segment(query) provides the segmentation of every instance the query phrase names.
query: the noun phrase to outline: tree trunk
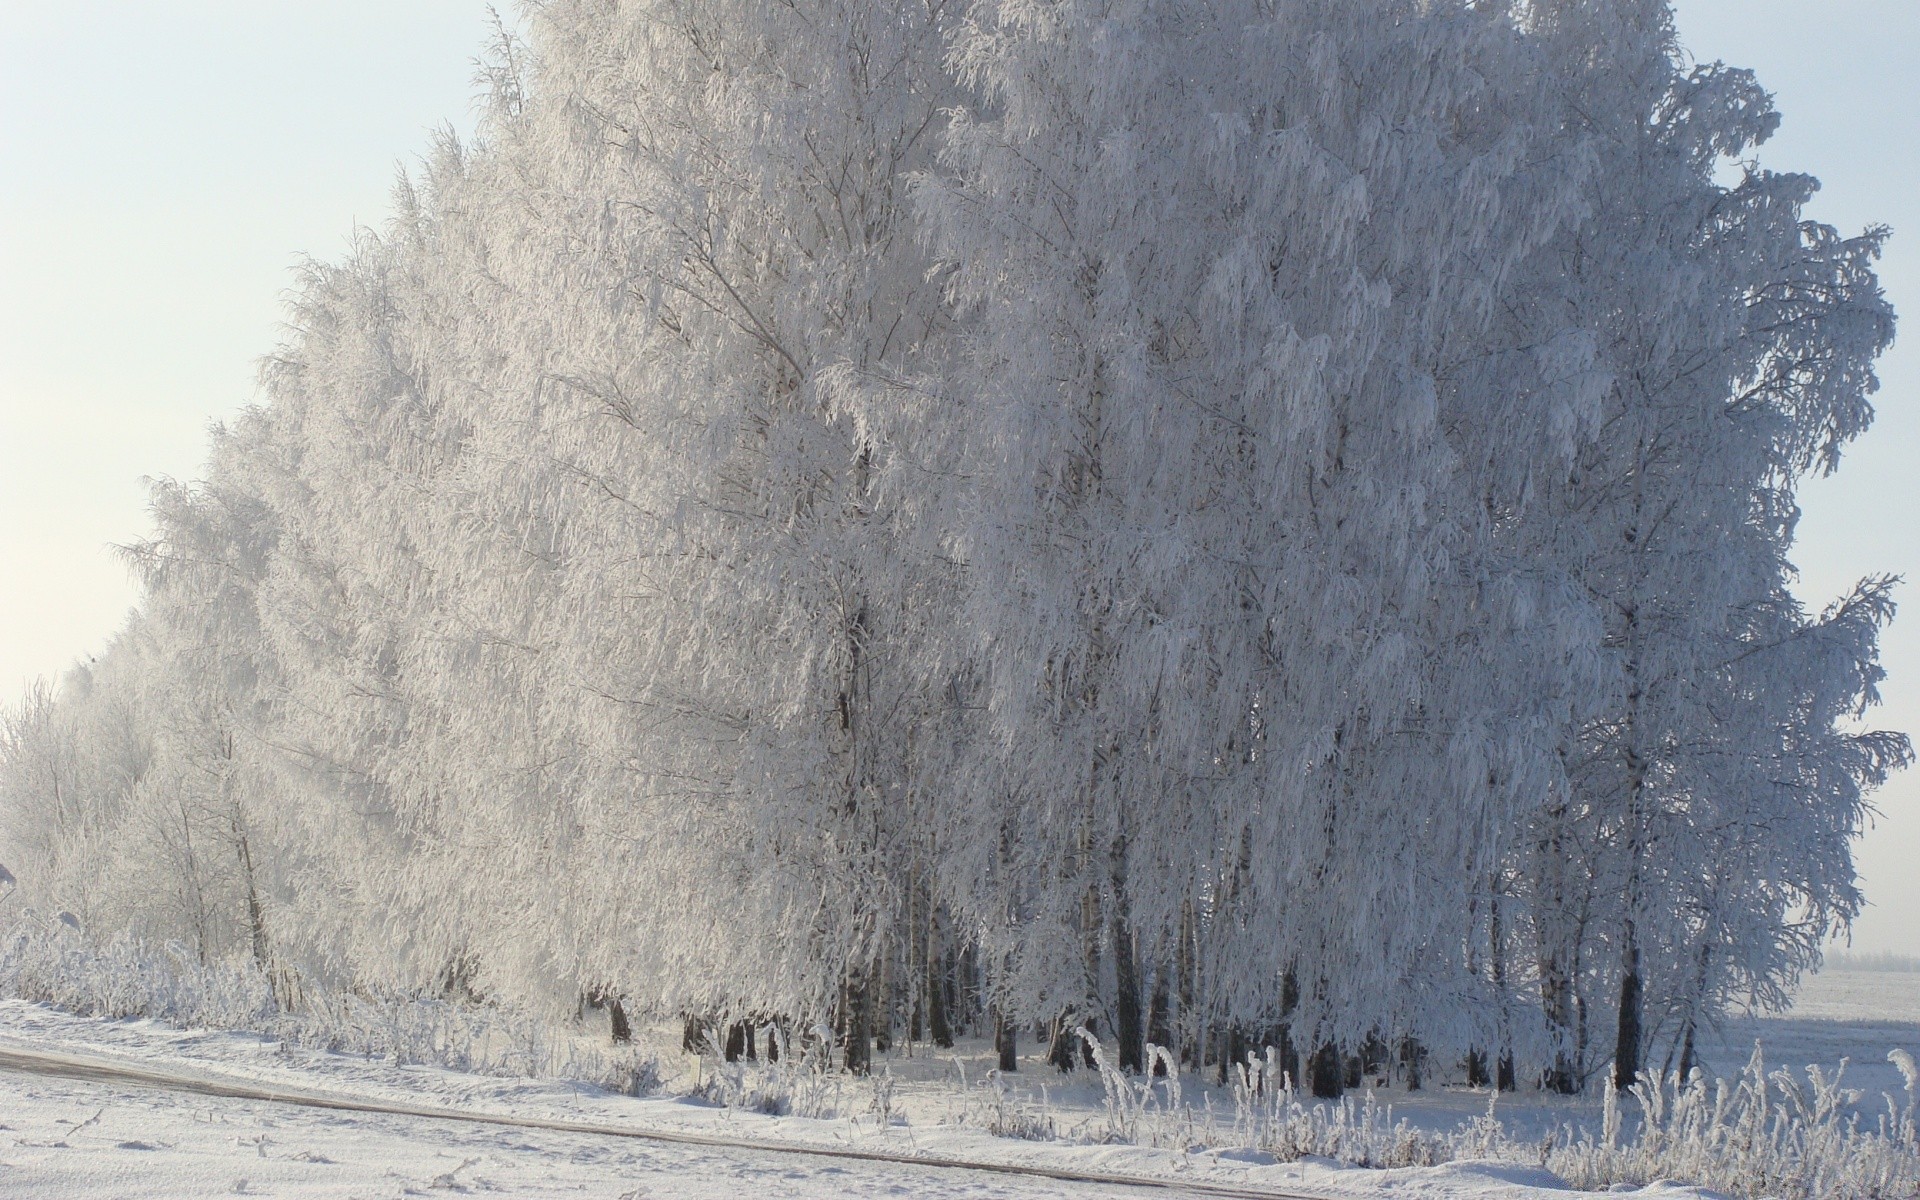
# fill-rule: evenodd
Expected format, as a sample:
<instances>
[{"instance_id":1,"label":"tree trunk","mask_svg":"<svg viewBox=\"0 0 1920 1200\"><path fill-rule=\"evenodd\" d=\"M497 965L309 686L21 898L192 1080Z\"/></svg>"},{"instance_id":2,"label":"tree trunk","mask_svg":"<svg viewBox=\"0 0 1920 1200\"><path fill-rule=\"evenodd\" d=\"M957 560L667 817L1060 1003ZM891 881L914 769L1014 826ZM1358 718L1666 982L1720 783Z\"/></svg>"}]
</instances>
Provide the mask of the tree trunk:
<instances>
[{"instance_id":1,"label":"tree trunk","mask_svg":"<svg viewBox=\"0 0 1920 1200\"><path fill-rule=\"evenodd\" d=\"M1681 1052L1678 1076L1683 1086L1690 1076L1694 1061L1694 1042L1698 1016L1706 1004L1706 996L1712 952L1712 942L1703 940L1696 956L1696 971L1683 1025Z\"/></svg>"},{"instance_id":2,"label":"tree trunk","mask_svg":"<svg viewBox=\"0 0 1920 1200\"><path fill-rule=\"evenodd\" d=\"M613 1044L627 1044L632 1042L632 1032L628 1017L620 1000L616 998L608 998L606 1003L610 1016L610 1037Z\"/></svg>"},{"instance_id":3,"label":"tree trunk","mask_svg":"<svg viewBox=\"0 0 1920 1200\"><path fill-rule=\"evenodd\" d=\"M1613 1084L1617 1090L1628 1090L1637 1080L1641 1069L1640 1056L1642 1033L1642 984L1640 970L1640 957L1631 920L1626 927L1624 958L1620 987Z\"/></svg>"},{"instance_id":4,"label":"tree trunk","mask_svg":"<svg viewBox=\"0 0 1920 1200\"><path fill-rule=\"evenodd\" d=\"M1222 1086L1230 1084L1235 1078L1235 1071L1245 1064L1247 1052L1244 1036L1238 1024L1230 1024L1223 1033L1223 1045L1221 1053L1219 1081Z\"/></svg>"},{"instance_id":5,"label":"tree trunk","mask_svg":"<svg viewBox=\"0 0 1920 1200\"><path fill-rule=\"evenodd\" d=\"M1171 1048L1173 1040L1172 1032L1173 1028L1168 982L1164 968L1156 968L1148 1022L1148 1038L1153 1044L1165 1049ZM1155 1076L1164 1076L1166 1072L1165 1060L1156 1056L1152 1069Z\"/></svg>"},{"instance_id":6,"label":"tree trunk","mask_svg":"<svg viewBox=\"0 0 1920 1200\"><path fill-rule=\"evenodd\" d=\"M942 967L948 957L937 949L930 928L929 935L929 949L926 959L927 976L926 983L926 999L929 1035L936 1048L951 1049L954 1041L948 1015L946 971Z\"/></svg>"},{"instance_id":7,"label":"tree trunk","mask_svg":"<svg viewBox=\"0 0 1920 1200\"><path fill-rule=\"evenodd\" d=\"M1641 898L1644 808L1648 763L1638 747L1641 734L1640 706L1645 694L1640 674L1638 610L1630 607L1626 612L1628 652L1624 663L1628 682L1626 729L1624 735L1625 764L1627 772L1626 825L1627 880L1622 903L1622 962L1617 1014L1613 1082L1617 1090L1627 1090L1637 1081L1641 1067L1642 1019L1641 959L1636 924ZM1630 531L1627 540L1632 543L1636 536Z\"/></svg>"},{"instance_id":8,"label":"tree trunk","mask_svg":"<svg viewBox=\"0 0 1920 1200\"><path fill-rule=\"evenodd\" d=\"M1205 1048L1203 1032L1196 1018L1196 995L1197 991L1195 941L1197 937L1197 926L1192 899L1187 899L1182 905L1180 937L1175 958L1178 1016L1176 1029L1180 1044L1178 1050L1180 1061L1193 1071L1203 1068Z\"/></svg>"},{"instance_id":9,"label":"tree trunk","mask_svg":"<svg viewBox=\"0 0 1920 1200\"><path fill-rule=\"evenodd\" d=\"M1080 1062L1076 1046L1085 1044L1079 1035L1071 1013L1063 1012L1056 1017L1051 1025L1048 1047L1047 1063L1063 1073L1072 1072Z\"/></svg>"},{"instance_id":10,"label":"tree trunk","mask_svg":"<svg viewBox=\"0 0 1920 1200\"><path fill-rule=\"evenodd\" d=\"M1339 1099L1345 1092L1345 1063L1337 1046L1324 1042L1313 1053L1308 1063L1309 1087L1313 1097L1324 1099Z\"/></svg>"},{"instance_id":11,"label":"tree trunk","mask_svg":"<svg viewBox=\"0 0 1920 1200\"><path fill-rule=\"evenodd\" d=\"M1296 973L1290 968L1282 975L1280 1001L1280 1020L1268 1034L1268 1044L1275 1048L1277 1059L1291 1086L1297 1089L1303 1085L1300 1065L1297 1061L1297 1050L1292 1039L1292 1022L1299 1006L1300 992Z\"/></svg>"},{"instance_id":12,"label":"tree trunk","mask_svg":"<svg viewBox=\"0 0 1920 1200\"><path fill-rule=\"evenodd\" d=\"M1485 1051L1477 1048L1469 1050L1465 1063L1466 1083L1469 1088L1480 1088L1489 1086L1492 1081L1488 1068L1488 1057Z\"/></svg>"},{"instance_id":13,"label":"tree trunk","mask_svg":"<svg viewBox=\"0 0 1920 1200\"><path fill-rule=\"evenodd\" d=\"M1016 1024L996 1007L991 1012L995 1046L997 1052L999 1070L1005 1073L1017 1072Z\"/></svg>"},{"instance_id":14,"label":"tree trunk","mask_svg":"<svg viewBox=\"0 0 1920 1200\"><path fill-rule=\"evenodd\" d=\"M849 969L844 991L843 1018L845 1030L844 1066L849 1073L862 1076L871 1072L871 1001L868 982L860 969Z\"/></svg>"},{"instance_id":15,"label":"tree trunk","mask_svg":"<svg viewBox=\"0 0 1920 1200\"><path fill-rule=\"evenodd\" d=\"M873 1039L874 1049L883 1054L890 1052L892 1047L894 1004L894 990L891 967L891 955L882 957L876 967L878 977L871 986L870 1013L870 1027Z\"/></svg>"},{"instance_id":16,"label":"tree trunk","mask_svg":"<svg viewBox=\"0 0 1920 1200\"><path fill-rule=\"evenodd\" d=\"M1139 1073L1144 1067L1144 1032L1141 1007L1141 984L1136 961L1127 895L1126 841L1124 836L1116 841L1112 854L1112 877L1114 892L1111 926L1116 983L1115 1015L1117 1027L1119 1068L1124 1072Z\"/></svg>"},{"instance_id":17,"label":"tree trunk","mask_svg":"<svg viewBox=\"0 0 1920 1200\"><path fill-rule=\"evenodd\" d=\"M1415 1038L1410 1037L1402 1039L1400 1047L1400 1057L1406 1088L1409 1092L1418 1091L1422 1089L1426 1054L1425 1047Z\"/></svg>"},{"instance_id":18,"label":"tree trunk","mask_svg":"<svg viewBox=\"0 0 1920 1200\"><path fill-rule=\"evenodd\" d=\"M1543 956L1540 969L1543 1014L1547 1020L1554 1044L1552 1064L1544 1074L1542 1084L1546 1090L1563 1095L1576 1094L1580 1088L1579 1074L1569 1040L1575 1038L1575 1017L1576 999L1571 979L1556 955Z\"/></svg>"}]
</instances>

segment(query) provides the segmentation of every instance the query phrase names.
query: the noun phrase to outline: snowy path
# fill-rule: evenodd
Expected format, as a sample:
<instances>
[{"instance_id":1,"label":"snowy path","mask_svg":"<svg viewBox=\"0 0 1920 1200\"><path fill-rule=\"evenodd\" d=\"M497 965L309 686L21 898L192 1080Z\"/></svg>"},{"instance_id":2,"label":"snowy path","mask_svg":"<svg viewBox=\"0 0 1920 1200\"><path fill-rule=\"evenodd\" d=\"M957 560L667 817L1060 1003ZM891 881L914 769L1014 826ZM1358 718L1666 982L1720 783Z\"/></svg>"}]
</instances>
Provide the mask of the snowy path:
<instances>
[{"instance_id":1,"label":"snowy path","mask_svg":"<svg viewBox=\"0 0 1920 1200\"><path fill-rule=\"evenodd\" d=\"M245 1194L268 1187L276 1194L323 1196L361 1194L366 1186L459 1190L503 1190L530 1195L592 1192L588 1182L555 1178L554 1165L586 1166L619 1196L737 1196L745 1179L780 1196L1114 1196L1116 1188L1139 1194L1240 1197L1255 1200L1322 1200L1306 1193L1121 1176L1104 1173L815 1147L411 1105L166 1072L101 1058L14 1047L0 1047L0 1068L9 1078L8 1117L21 1107L97 1109L95 1117L40 1117L44 1130L3 1127L15 1143L0 1175L10 1197L114 1194L135 1185L146 1194ZM215 1179L193 1169L209 1148L181 1143L178 1117L185 1107L214 1140L213 1158L230 1171L233 1145L256 1146L261 1167L250 1175ZM151 1167L176 1160L186 1175L161 1185ZM395 1137L407 1144L407 1154L376 1153L368 1164L369 1149ZM431 1151L415 1182L394 1164L419 1161ZM151 1140L158 1126L168 1127L171 1144ZM443 1160L464 1165L433 1173ZM331 1155L310 1147L330 1143Z\"/></svg>"}]
</instances>

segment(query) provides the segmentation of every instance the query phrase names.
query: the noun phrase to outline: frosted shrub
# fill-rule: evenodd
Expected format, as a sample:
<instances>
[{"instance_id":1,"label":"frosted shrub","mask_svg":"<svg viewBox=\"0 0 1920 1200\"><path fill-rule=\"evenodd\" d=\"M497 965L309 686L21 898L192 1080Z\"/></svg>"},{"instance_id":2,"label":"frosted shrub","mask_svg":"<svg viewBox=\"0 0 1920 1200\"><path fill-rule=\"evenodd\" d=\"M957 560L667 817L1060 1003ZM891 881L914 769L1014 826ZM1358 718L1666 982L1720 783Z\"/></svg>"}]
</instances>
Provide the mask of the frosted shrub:
<instances>
[{"instance_id":1,"label":"frosted shrub","mask_svg":"<svg viewBox=\"0 0 1920 1200\"><path fill-rule=\"evenodd\" d=\"M1104 1117L1103 1126L1092 1135L1098 1141L1180 1147L1192 1143L1195 1114L1183 1101L1177 1059L1165 1048L1147 1042L1144 1053L1147 1075L1137 1080L1114 1068L1098 1040L1083 1028L1077 1031L1087 1046L1102 1084ZM1165 1073L1155 1079L1155 1069Z\"/></svg>"},{"instance_id":2,"label":"frosted shrub","mask_svg":"<svg viewBox=\"0 0 1920 1200\"><path fill-rule=\"evenodd\" d=\"M1868 1128L1851 1108L1861 1095L1842 1086L1846 1062L1831 1073L1809 1066L1801 1077L1785 1069L1768 1070L1759 1046L1737 1080L1710 1083L1697 1073L1689 1080L1644 1078L1632 1091L1640 1114L1633 1136L1622 1138L1625 1122L1610 1091L1600 1136L1569 1133L1548 1150L1546 1165L1576 1186L1597 1189L1620 1184L1638 1186L1660 1179L1677 1179L1744 1197L1776 1197L1780 1200L1888 1200L1920 1194L1920 1142L1915 1139L1914 1109L1920 1076L1909 1053L1898 1049L1889 1056L1907 1080L1904 1107L1888 1100L1888 1110Z\"/></svg>"},{"instance_id":3,"label":"frosted shrub","mask_svg":"<svg viewBox=\"0 0 1920 1200\"><path fill-rule=\"evenodd\" d=\"M1231 1072L1234 1106L1231 1122L1223 1124L1208 1101L1198 1110L1184 1099L1177 1059L1165 1048L1147 1044L1148 1074L1136 1079L1113 1068L1098 1042L1084 1034L1103 1085L1104 1125L1094 1134L1096 1140L1181 1149L1197 1144L1234 1144L1259 1150L1286 1161L1315 1156L1366 1167L1395 1167L1436 1164L1458 1156L1448 1139L1420 1132L1404 1121L1394 1122L1391 1106L1379 1104L1371 1092L1358 1102L1350 1098L1331 1105L1302 1100L1270 1047L1264 1057L1251 1055Z\"/></svg>"},{"instance_id":4,"label":"frosted shrub","mask_svg":"<svg viewBox=\"0 0 1920 1200\"><path fill-rule=\"evenodd\" d=\"M1627 1100L1608 1090L1598 1131L1567 1125L1544 1143L1515 1140L1494 1109L1448 1133L1418 1131L1370 1093L1328 1104L1301 1097L1271 1049L1232 1067L1230 1113L1217 1111L1211 1098L1188 1100L1175 1056L1149 1044L1144 1075L1118 1071L1098 1041L1084 1034L1102 1087L1101 1109L1076 1125L1041 1092L1037 1103L996 1070L974 1085L960 1066L952 1120L1002 1138L1134 1144L1182 1151L1196 1145L1246 1147L1288 1161L1312 1157L1376 1169L1432 1165L1456 1159L1495 1159L1546 1166L1577 1188L1598 1190L1674 1179L1749 1200L1911 1200L1920 1195L1920 1065L1906 1049L1888 1054L1905 1081L1904 1102L1892 1098L1870 1122L1854 1109L1862 1095L1844 1086L1845 1062L1837 1069L1769 1070L1759 1048L1735 1080L1644 1078ZM637 1095L659 1090L660 1064L644 1051L590 1045L537 1014L499 1005L302 986L297 1010L281 1006L266 974L247 958L206 964L178 944L155 947L124 935L99 944L64 926L22 920L0 935L0 994L100 1018L149 1017L174 1026L251 1031L291 1045L486 1074L567 1078ZM818 1027L802 1046L780 1045L779 1061L726 1063L716 1042L716 1062L691 1093L735 1110L824 1120L873 1118L885 1128L898 1114L892 1076L884 1072L860 1085L835 1067L831 1031Z\"/></svg>"},{"instance_id":5,"label":"frosted shrub","mask_svg":"<svg viewBox=\"0 0 1920 1200\"><path fill-rule=\"evenodd\" d=\"M1365 1167L1398 1167L1437 1164L1459 1156L1449 1140L1417 1131L1405 1121L1394 1122L1391 1105L1381 1105L1370 1090L1357 1104L1350 1096L1332 1104L1303 1101L1279 1064L1271 1047L1263 1058L1252 1055L1232 1072L1236 1115L1228 1137L1287 1161L1316 1156Z\"/></svg>"},{"instance_id":6,"label":"frosted shrub","mask_svg":"<svg viewBox=\"0 0 1920 1200\"><path fill-rule=\"evenodd\" d=\"M380 1059L396 1064L425 1064L480 1074L570 1079L636 1095L659 1089L658 1061L640 1051L584 1046L535 1014L495 1004L467 1004L403 994L358 993L302 984L298 1009L282 1008L266 973L245 958L205 963L177 943L155 947L124 934L99 944L63 928L22 921L6 932L0 943L0 995L35 1002L80 1015L115 1019L144 1016L175 1027L252 1032L295 1046Z\"/></svg>"},{"instance_id":7,"label":"frosted shrub","mask_svg":"<svg viewBox=\"0 0 1920 1200\"><path fill-rule=\"evenodd\" d=\"M281 1018L266 976L249 962L200 963L190 951L174 942L156 949L123 934L104 944L91 942L63 927L44 927L24 919L7 932L0 948L0 995L38 1002L78 1015L108 1018L149 1017L176 1026L264 1031Z\"/></svg>"},{"instance_id":8,"label":"frosted shrub","mask_svg":"<svg viewBox=\"0 0 1920 1200\"><path fill-rule=\"evenodd\" d=\"M708 1034L709 1048L716 1061L711 1072L696 1085L691 1095L733 1109L772 1115L828 1120L851 1114L844 1088L847 1077L832 1069L829 1059L832 1043L830 1031L820 1030L801 1047L790 1048L776 1028L770 1044L780 1048L778 1061L765 1062L754 1060L726 1062L722 1046L714 1035ZM876 1091L874 1108L890 1112L890 1103L882 1104Z\"/></svg>"},{"instance_id":9,"label":"frosted shrub","mask_svg":"<svg viewBox=\"0 0 1920 1200\"><path fill-rule=\"evenodd\" d=\"M1036 1104L1029 1098L1023 1098L999 1070L991 1070L979 1084L967 1092L968 1102L962 1117L964 1122L997 1137L1029 1141L1053 1141L1060 1137L1058 1122L1043 1088L1040 1102Z\"/></svg>"},{"instance_id":10,"label":"frosted shrub","mask_svg":"<svg viewBox=\"0 0 1920 1200\"><path fill-rule=\"evenodd\" d=\"M1544 1165L1578 1188L1597 1190L1675 1179L1751 1200L1890 1200L1920 1196L1920 1064L1904 1049L1888 1055L1906 1081L1905 1103L1893 1102L1868 1126L1852 1109L1861 1094L1843 1087L1844 1061L1838 1070L1768 1071L1759 1050L1735 1081L1643 1080L1626 1102L1608 1089L1599 1132L1568 1126L1543 1143L1516 1140L1500 1122L1493 1097L1487 1113L1446 1134L1417 1130L1371 1093L1330 1103L1301 1098L1271 1050L1233 1067L1231 1116L1183 1102L1177 1066L1150 1046L1147 1063L1163 1062L1164 1078L1131 1077L1112 1068L1100 1046L1092 1054L1103 1085L1103 1113L1091 1139L1181 1149L1197 1144L1250 1147L1287 1162L1315 1156L1355 1166L1381 1168L1428 1166L1461 1159L1494 1159Z\"/></svg>"}]
</instances>

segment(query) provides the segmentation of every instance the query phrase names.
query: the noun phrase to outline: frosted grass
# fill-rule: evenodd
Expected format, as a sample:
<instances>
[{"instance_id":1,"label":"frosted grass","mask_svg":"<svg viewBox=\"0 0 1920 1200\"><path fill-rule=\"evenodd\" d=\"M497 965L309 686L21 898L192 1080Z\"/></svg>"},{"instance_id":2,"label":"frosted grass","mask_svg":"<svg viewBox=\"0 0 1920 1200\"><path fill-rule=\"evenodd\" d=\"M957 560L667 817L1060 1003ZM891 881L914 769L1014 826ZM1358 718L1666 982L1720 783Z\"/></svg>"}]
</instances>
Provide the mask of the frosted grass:
<instances>
[{"instance_id":1,"label":"frosted grass","mask_svg":"<svg viewBox=\"0 0 1920 1200\"><path fill-rule=\"evenodd\" d=\"M423 996L300 985L296 1005L282 1005L270 976L248 958L205 962L175 942L155 947L124 934L101 944L68 932L22 924L7 932L0 946L0 995L44 1004L69 1013L108 1019L149 1018L177 1028L253 1032L295 1047L362 1056L399 1065L432 1065L482 1075L566 1079L638 1095L658 1089L658 1061L640 1051L587 1046L539 1015L497 1003L475 1004ZM279 994L289 993L283 978Z\"/></svg>"},{"instance_id":2,"label":"frosted grass","mask_svg":"<svg viewBox=\"0 0 1920 1200\"><path fill-rule=\"evenodd\" d=\"M1636 1188L1662 1180L1706 1187L1745 1200L1909 1200L1920 1195L1920 1067L1906 1049L1889 1054L1905 1085L1870 1121L1856 1109L1864 1094L1845 1085L1846 1067L1769 1068L1760 1047L1733 1079L1646 1079L1625 1098L1608 1092L1597 1130L1580 1118L1564 1121L1542 1137L1520 1137L1501 1120L1494 1096L1487 1112L1448 1131L1416 1127L1371 1093L1330 1103L1299 1094L1271 1049L1233 1067L1227 1090L1186 1087L1175 1055L1154 1045L1147 1057L1160 1073L1131 1076L1114 1068L1108 1047L1088 1037L1101 1094L1092 1106L1058 1103L1045 1084L1026 1095L997 1070L971 1080L958 1056L940 1122L1025 1141L1139 1146L1180 1151L1206 1149L1252 1162L1321 1159L1366 1168L1424 1167L1459 1161L1490 1161L1544 1168L1578 1189ZM307 988L294 1008L281 1005L269 976L249 960L203 963L178 944L154 947L124 936L100 945L64 929L17 925L0 944L0 994L108 1020L147 1017L175 1027L253 1032L294 1046L491 1075L566 1079L635 1095L663 1090L662 1064L641 1049L591 1046L551 1018L501 1005ZM681 1095L733 1110L885 1128L909 1123L890 1070L860 1079L835 1069L826 1029L789 1046L782 1038L779 1062L725 1062L717 1043Z\"/></svg>"}]
</instances>

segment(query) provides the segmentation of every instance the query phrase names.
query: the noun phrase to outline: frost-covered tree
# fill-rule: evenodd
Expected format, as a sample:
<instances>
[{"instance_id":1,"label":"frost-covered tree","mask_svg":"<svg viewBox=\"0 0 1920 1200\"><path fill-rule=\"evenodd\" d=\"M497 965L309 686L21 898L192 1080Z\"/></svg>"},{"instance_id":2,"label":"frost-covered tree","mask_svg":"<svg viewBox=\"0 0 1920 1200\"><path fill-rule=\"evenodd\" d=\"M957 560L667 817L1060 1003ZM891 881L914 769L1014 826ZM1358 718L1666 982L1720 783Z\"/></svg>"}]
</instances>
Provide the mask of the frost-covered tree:
<instances>
[{"instance_id":1,"label":"frost-covered tree","mask_svg":"<svg viewBox=\"0 0 1920 1200\"><path fill-rule=\"evenodd\" d=\"M1564 460L1591 407L1590 344L1575 331L1544 349L1502 348L1489 322L1509 273L1579 208L1585 152L1535 137L1548 82L1508 13L1451 4L977 4L956 55L986 107L957 124L925 202L963 307L965 357L945 387L969 407L961 450L980 505L965 546L975 599L961 633L982 643L996 744L958 804L973 890L996 907L1010 989L1023 1009L1112 1013L1125 1065L1139 1066L1147 1008L1200 1005L1203 1023L1298 1024L1310 1044L1352 1046L1379 1028L1422 1026L1420 985L1457 990L1466 902L1518 804L1552 783L1563 681L1537 679L1534 641L1476 608L1541 593L1548 636L1560 597L1505 540L1528 474Z\"/></svg>"},{"instance_id":2,"label":"frost-covered tree","mask_svg":"<svg viewBox=\"0 0 1920 1200\"><path fill-rule=\"evenodd\" d=\"M1583 722L1569 750L1574 793L1545 813L1537 906L1543 998L1573 1057L1556 1069L1558 1086L1573 1086L1572 1064L1584 1056L1578 1012L1612 1009L1615 1081L1629 1084L1644 1062L1650 943L1671 937L1658 959L1676 970L1695 1012L1722 934L1707 927L1730 888L1743 894L1753 921L1738 954L1776 983L1811 962L1821 938L1855 911L1845 846L1861 822L1860 792L1905 758L1904 741L1888 735L1849 736L1837 726L1872 698L1876 624L1890 614L1883 582L1871 582L1833 613L1831 635L1803 617L1789 593L1794 481L1811 468L1830 469L1871 418L1872 362L1891 337L1891 317L1871 269L1884 232L1848 239L1799 216L1813 181L1745 166L1730 186L1714 175L1770 134L1778 119L1749 72L1682 64L1666 4L1635 1L1606 6L1535 5L1534 28L1564 55L1582 100L1575 119L1599 153L1591 219L1567 236L1535 293L1541 308L1592 328L1612 379L1599 429L1568 472L1543 482L1558 496L1568 563L1599 602L1615 681L1611 702ZM1850 647L1817 663L1783 648L1804 638ZM1613 995L1586 994L1582 975L1611 982Z\"/></svg>"},{"instance_id":3,"label":"frost-covered tree","mask_svg":"<svg viewBox=\"0 0 1920 1200\"><path fill-rule=\"evenodd\" d=\"M1848 851L1867 791L1908 758L1903 737L1853 731L1873 697L1891 584L1872 579L1815 617L1789 591L1795 484L1867 427L1872 361L1892 333L1871 267L1883 234L1846 238L1801 216L1812 182L1743 162L1775 119L1750 75L1685 63L1657 0L915 0L550 0L496 39L478 137L440 137L385 228L302 274L260 407L218 434L204 481L157 487L141 609L103 659L9 713L0 750L0 853L28 891L100 934L124 929L258 961L293 1005L303 978L546 1006L686 1022L690 1042L750 1054L759 1025L831 1030L854 1071L897 1029L942 1041L976 1017L1012 1067L1017 1029L1045 1023L1064 1067L1089 1026L1141 1069L1148 1041L1220 1067L1270 1043L1323 1094L1361 1067L1466 1059L1479 1074L1574 1088L1612 1056L1627 1079L1656 1044L1690 1066L1694 1029L1730 1001L1771 1002L1858 908Z\"/></svg>"}]
</instances>

